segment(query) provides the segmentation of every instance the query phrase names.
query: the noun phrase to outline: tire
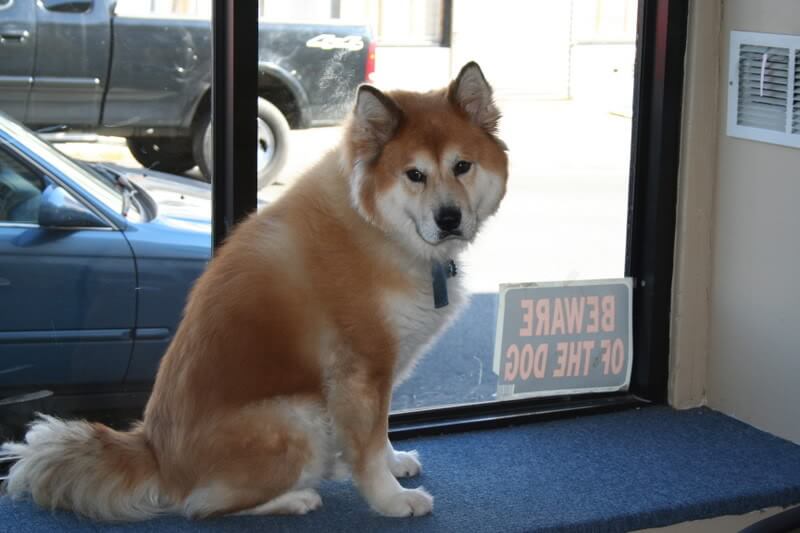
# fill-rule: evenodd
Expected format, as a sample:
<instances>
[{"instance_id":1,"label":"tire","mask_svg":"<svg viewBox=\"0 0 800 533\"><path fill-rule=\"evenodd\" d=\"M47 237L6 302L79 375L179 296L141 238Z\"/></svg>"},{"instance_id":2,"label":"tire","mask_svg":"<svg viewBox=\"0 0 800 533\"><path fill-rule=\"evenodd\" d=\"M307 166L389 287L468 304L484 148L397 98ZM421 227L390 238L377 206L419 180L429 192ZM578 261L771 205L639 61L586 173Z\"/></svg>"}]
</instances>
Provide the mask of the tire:
<instances>
[{"instance_id":1,"label":"tire","mask_svg":"<svg viewBox=\"0 0 800 533\"><path fill-rule=\"evenodd\" d=\"M279 109L262 98L258 98L258 146L257 177L258 189L265 187L274 181L285 164L288 152L289 125L286 119ZM206 112L198 121L194 132L193 143L193 151L199 167L206 180L211 181L212 153L212 129L210 125L210 113Z\"/></svg>"},{"instance_id":2,"label":"tire","mask_svg":"<svg viewBox=\"0 0 800 533\"><path fill-rule=\"evenodd\" d=\"M176 174L183 173L197 165L196 164L192 148L192 140L189 136L185 138L153 137L134 137L126 139L129 150L135 159L146 168Z\"/></svg>"}]
</instances>

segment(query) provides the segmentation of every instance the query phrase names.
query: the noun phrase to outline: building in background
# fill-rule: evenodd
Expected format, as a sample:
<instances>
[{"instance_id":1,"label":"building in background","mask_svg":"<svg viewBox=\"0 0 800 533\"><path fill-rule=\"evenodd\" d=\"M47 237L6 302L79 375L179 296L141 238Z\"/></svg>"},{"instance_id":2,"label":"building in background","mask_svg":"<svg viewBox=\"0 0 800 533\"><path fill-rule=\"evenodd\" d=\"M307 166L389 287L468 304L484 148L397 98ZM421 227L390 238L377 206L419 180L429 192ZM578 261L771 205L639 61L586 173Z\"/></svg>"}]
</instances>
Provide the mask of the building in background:
<instances>
[{"instance_id":1,"label":"building in background","mask_svg":"<svg viewBox=\"0 0 800 533\"><path fill-rule=\"evenodd\" d=\"M499 96L505 98L570 99L591 102L621 114L630 114L637 11L637 0L495 0L490 4L474 0L267 0L258 0L260 16L269 21L323 21L338 20L370 24L377 42L375 83L382 87L424 90L445 85L466 61L475 60L481 64ZM117 11L120 15L210 17L211 0L119 0Z\"/></svg>"}]
</instances>

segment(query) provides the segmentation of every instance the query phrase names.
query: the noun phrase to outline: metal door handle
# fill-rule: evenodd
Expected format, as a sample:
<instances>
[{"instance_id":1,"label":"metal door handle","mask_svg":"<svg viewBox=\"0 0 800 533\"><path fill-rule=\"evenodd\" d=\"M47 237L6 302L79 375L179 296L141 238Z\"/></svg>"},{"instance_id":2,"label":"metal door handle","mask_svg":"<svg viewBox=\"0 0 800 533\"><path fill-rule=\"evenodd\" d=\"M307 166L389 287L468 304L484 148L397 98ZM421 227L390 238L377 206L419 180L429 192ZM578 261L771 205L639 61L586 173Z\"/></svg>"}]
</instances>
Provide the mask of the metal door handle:
<instances>
[{"instance_id":1,"label":"metal door handle","mask_svg":"<svg viewBox=\"0 0 800 533\"><path fill-rule=\"evenodd\" d=\"M30 35L28 30L5 29L0 31L0 44L21 44L25 42Z\"/></svg>"}]
</instances>

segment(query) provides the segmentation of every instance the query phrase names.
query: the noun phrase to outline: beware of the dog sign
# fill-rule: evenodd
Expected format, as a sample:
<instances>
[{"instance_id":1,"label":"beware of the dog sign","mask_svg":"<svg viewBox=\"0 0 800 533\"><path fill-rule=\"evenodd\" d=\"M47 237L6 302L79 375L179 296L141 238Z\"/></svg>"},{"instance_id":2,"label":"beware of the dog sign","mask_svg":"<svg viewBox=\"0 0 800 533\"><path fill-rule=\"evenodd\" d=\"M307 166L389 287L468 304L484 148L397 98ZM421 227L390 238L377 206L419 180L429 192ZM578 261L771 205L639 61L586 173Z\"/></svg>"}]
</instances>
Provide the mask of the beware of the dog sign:
<instances>
[{"instance_id":1,"label":"beware of the dog sign","mask_svg":"<svg viewBox=\"0 0 800 533\"><path fill-rule=\"evenodd\" d=\"M493 370L498 376L498 399L625 390L629 387L632 363L632 280L627 278L614 280L502 285L500 289Z\"/></svg>"}]
</instances>

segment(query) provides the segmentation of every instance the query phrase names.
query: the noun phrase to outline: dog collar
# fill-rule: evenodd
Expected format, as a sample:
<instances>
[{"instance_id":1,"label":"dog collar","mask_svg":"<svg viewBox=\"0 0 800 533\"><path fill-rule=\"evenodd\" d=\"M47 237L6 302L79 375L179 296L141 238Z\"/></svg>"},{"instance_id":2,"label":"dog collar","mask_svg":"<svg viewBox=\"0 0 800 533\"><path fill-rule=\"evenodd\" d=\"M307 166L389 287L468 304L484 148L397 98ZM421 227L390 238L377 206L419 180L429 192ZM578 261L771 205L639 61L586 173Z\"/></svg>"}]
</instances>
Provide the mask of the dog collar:
<instances>
[{"instance_id":1,"label":"dog collar","mask_svg":"<svg viewBox=\"0 0 800 533\"><path fill-rule=\"evenodd\" d=\"M444 263L434 260L431 267L434 307L437 309L447 306L449 303L446 279L457 275L457 268L454 260L449 260Z\"/></svg>"}]
</instances>

